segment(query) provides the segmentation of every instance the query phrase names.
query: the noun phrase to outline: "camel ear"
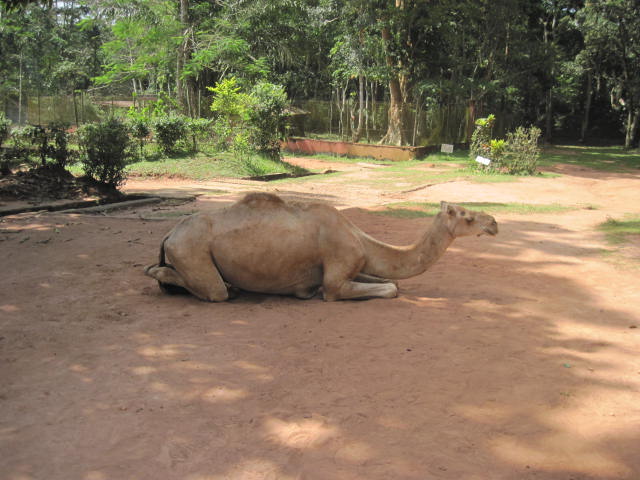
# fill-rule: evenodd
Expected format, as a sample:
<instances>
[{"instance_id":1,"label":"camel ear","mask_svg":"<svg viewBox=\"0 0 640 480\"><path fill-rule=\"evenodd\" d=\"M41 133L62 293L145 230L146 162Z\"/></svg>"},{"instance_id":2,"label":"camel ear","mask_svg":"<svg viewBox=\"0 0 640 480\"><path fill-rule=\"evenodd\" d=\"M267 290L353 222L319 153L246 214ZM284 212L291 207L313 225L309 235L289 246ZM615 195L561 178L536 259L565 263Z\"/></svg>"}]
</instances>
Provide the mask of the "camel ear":
<instances>
[{"instance_id":1,"label":"camel ear","mask_svg":"<svg viewBox=\"0 0 640 480\"><path fill-rule=\"evenodd\" d=\"M448 213L448 209L449 205L447 202L443 201L440 202L441 212L444 213Z\"/></svg>"}]
</instances>

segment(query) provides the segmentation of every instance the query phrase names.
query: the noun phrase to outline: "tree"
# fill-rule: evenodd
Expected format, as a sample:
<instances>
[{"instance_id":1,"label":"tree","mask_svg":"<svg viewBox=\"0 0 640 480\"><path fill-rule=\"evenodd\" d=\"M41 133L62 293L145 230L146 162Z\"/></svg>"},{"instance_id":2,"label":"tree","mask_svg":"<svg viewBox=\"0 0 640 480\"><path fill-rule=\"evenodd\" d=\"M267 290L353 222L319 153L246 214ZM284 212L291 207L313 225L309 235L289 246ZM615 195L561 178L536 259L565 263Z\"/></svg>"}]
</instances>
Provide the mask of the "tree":
<instances>
[{"instance_id":1,"label":"tree","mask_svg":"<svg viewBox=\"0 0 640 480\"><path fill-rule=\"evenodd\" d=\"M640 6L635 0L592 0L587 3L580 16L580 27L584 37L585 48L584 57L599 69L595 73L603 77L606 82L610 97L611 107L624 116L625 148L630 148L638 142L637 134L640 118Z\"/></svg>"}]
</instances>

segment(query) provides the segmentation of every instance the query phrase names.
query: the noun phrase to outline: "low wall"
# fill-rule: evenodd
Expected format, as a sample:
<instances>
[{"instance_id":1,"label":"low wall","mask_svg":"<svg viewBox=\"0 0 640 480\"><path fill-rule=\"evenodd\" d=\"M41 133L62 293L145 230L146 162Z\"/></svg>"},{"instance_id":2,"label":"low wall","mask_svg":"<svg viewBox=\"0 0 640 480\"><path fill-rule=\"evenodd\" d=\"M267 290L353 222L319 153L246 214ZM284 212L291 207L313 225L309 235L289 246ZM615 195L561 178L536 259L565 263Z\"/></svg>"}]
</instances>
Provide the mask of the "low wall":
<instances>
[{"instance_id":1,"label":"low wall","mask_svg":"<svg viewBox=\"0 0 640 480\"><path fill-rule=\"evenodd\" d=\"M440 151L440 145L418 146L397 146L357 143L292 137L283 143L283 149L289 152L306 154L310 155L324 153L353 157L367 157L381 160L402 161L422 158L428 154ZM455 145L458 149L463 146Z\"/></svg>"}]
</instances>

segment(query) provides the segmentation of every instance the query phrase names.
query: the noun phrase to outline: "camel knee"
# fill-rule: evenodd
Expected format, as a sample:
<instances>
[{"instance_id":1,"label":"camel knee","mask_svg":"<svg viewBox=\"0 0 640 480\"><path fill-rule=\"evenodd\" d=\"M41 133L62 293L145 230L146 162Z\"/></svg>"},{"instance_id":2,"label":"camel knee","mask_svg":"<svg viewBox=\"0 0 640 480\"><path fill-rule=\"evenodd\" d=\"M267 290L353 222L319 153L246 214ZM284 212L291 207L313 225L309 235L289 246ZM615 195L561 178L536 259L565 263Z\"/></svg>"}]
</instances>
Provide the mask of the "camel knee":
<instances>
[{"instance_id":1,"label":"camel knee","mask_svg":"<svg viewBox=\"0 0 640 480\"><path fill-rule=\"evenodd\" d=\"M230 297L229 292L226 287L222 289L213 288L206 291L201 291L194 289L189 289L195 296L204 301L213 302L222 302L228 300Z\"/></svg>"}]
</instances>

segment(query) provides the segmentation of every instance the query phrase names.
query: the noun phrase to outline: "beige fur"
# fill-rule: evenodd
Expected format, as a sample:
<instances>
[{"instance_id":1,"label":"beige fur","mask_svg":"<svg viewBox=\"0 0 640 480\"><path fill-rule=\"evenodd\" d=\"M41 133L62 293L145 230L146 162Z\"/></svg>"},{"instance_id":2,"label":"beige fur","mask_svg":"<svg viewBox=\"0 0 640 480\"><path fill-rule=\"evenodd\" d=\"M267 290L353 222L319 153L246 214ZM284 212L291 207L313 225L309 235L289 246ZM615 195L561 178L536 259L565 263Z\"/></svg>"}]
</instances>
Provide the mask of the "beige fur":
<instances>
[{"instance_id":1,"label":"beige fur","mask_svg":"<svg viewBox=\"0 0 640 480\"><path fill-rule=\"evenodd\" d=\"M223 301L229 298L229 287L255 292L292 295L302 298L312 298L321 287L325 301L378 297L391 298L397 296L397 285L392 281L418 275L435 263L456 237L466 235L497 234L497 225L493 217L444 202L430 227L418 242L409 246L397 247L380 242L360 230L333 207L319 203L287 202L272 194L253 193L228 208L212 213L194 215L179 223L163 240L158 264L146 268L145 273L158 281L161 287L172 285L184 288L202 300Z\"/></svg>"}]
</instances>

